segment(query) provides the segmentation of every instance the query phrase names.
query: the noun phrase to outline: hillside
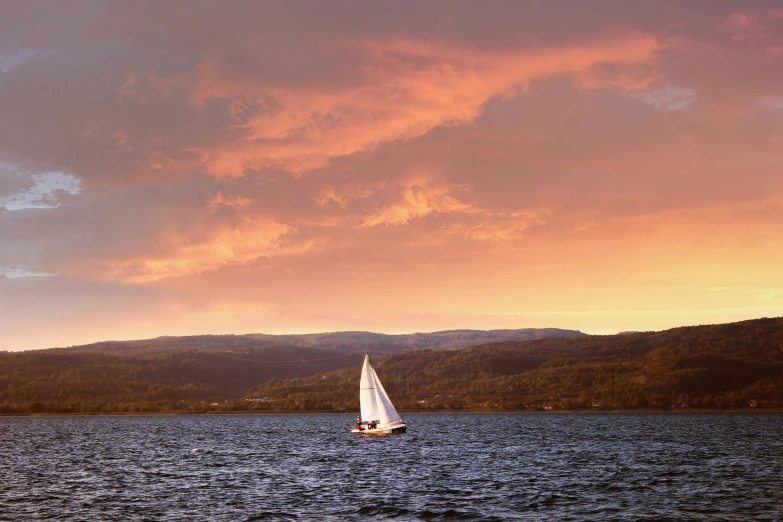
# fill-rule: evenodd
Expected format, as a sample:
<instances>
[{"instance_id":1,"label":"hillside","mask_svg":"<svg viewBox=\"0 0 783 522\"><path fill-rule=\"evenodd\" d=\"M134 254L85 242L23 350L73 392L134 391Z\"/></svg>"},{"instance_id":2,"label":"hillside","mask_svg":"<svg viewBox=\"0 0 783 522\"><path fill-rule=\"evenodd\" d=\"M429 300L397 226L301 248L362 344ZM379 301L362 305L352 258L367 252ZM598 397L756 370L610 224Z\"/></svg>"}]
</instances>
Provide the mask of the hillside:
<instances>
[{"instance_id":1,"label":"hillside","mask_svg":"<svg viewBox=\"0 0 783 522\"><path fill-rule=\"evenodd\" d=\"M116 411L127 408L137 411L171 410L181 408L183 404L220 401L244 396L248 389L274 378L304 377L360 363L364 351L370 351L374 356L426 348L445 350L496 340L540 338L550 336L585 335L575 331L552 329L522 329L485 331L466 330L404 335L388 335L363 332L347 332L301 335L244 335L169 337L135 341L113 341L73 347L21 352L0 352L0 411L48 411L81 412Z\"/></svg>"},{"instance_id":2,"label":"hillside","mask_svg":"<svg viewBox=\"0 0 783 522\"><path fill-rule=\"evenodd\" d=\"M416 349L374 358L375 367L394 403L402 410L463 409L493 410L516 409L541 410L547 409L714 408L783 407L783 317L719 325L688 327L656 332L499 342L453 350ZM0 412L202 411L357 411L360 351L347 352L348 348L319 349L292 345L222 349L187 348L183 347L161 353L148 349L129 355L117 355L108 350L63 349L0 354Z\"/></svg>"},{"instance_id":3,"label":"hillside","mask_svg":"<svg viewBox=\"0 0 783 522\"><path fill-rule=\"evenodd\" d=\"M97 353L129 356L130 355L153 354L181 350L217 351L259 349L275 346L286 346L329 350L341 353L363 352L368 351L375 355L397 353L408 350L424 349L452 350L486 343L551 338L587 336L580 331L551 328L528 328L524 329L485 330L459 330L393 335L368 332L340 332L309 334L274 335L264 334L228 335L208 335L173 337L161 337L153 339L125 341L108 341L57 349L69 353Z\"/></svg>"},{"instance_id":4,"label":"hillside","mask_svg":"<svg viewBox=\"0 0 783 522\"><path fill-rule=\"evenodd\" d=\"M250 388L273 378L302 376L352 365L361 360L361 354L346 355L324 350L283 346L250 351L203 352L193 349L134 356L109 355L100 353L71 353L55 350L45 350L16 353L0 353L0 409L5 402L7 411L25 410L90 412L95 411L114 411L123 403L134 403L136 409L156 411L155 402L214 401L241 396Z\"/></svg>"},{"instance_id":5,"label":"hillside","mask_svg":"<svg viewBox=\"0 0 783 522\"><path fill-rule=\"evenodd\" d=\"M450 352L420 351L391 356L375 362L376 369L393 401L401 409L528 409L532 410L590 408L612 409L645 408L712 408L783 407L783 319L776 318L720 325L679 328L662 332L499 343ZM358 410L357 367L305 379L273 380L253 390L248 397L265 398L269 407L297 410Z\"/></svg>"}]
</instances>

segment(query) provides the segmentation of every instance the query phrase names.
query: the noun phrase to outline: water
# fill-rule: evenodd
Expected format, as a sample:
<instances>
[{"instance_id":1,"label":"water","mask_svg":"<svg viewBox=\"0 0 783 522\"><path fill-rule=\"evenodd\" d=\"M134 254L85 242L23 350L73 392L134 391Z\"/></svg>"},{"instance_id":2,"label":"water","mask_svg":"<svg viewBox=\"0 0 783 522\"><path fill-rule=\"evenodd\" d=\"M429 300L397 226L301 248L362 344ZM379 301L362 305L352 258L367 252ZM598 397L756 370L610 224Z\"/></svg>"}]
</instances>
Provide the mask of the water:
<instances>
[{"instance_id":1,"label":"water","mask_svg":"<svg viewBox=\"0 0 783 522\"><path fill-rule=\"evenodd\" d=\"M408 414L409 432L403 436L370 437L346 433L349 415L268 415L0 418L0 520L34 520L52 518L69 520L356 520L368 518L410 520L783 520L783 414L592 414L522 414Z\"/></svg>"}]
</instances>

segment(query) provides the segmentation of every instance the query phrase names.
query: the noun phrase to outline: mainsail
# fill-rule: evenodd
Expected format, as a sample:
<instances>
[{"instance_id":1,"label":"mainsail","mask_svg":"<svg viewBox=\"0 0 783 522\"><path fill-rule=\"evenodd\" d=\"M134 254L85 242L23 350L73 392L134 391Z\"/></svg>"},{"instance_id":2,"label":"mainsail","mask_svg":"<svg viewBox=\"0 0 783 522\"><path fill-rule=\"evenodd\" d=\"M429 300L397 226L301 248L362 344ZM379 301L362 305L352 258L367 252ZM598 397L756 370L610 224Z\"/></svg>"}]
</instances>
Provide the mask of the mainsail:
<instances>
[{"instance_id":1,"label":"mainsail","mask_svg":"<svg viewBox=\"0 0 783 522\"><path fill-rule=\"evenodd\" d=\"M361 421L378 421L380 427L384 427L403 423L398 413L392 404L387 394L370 363L369 354L366 354L362 370L360 385L360 395Z\"/></svg>"},{"instance_id":2,"label":"mainsail","mask_svg":"<svg viewBox=\"0 0 783 522\"><path fill-rule=\"evenodd\" d=\"M369 360L369 354L366 354L361 374L360 385L360 397L361 421L379 421L378 407L376 397L376 387L375 383L377 378Z\"/></svg>"}]
</instances>

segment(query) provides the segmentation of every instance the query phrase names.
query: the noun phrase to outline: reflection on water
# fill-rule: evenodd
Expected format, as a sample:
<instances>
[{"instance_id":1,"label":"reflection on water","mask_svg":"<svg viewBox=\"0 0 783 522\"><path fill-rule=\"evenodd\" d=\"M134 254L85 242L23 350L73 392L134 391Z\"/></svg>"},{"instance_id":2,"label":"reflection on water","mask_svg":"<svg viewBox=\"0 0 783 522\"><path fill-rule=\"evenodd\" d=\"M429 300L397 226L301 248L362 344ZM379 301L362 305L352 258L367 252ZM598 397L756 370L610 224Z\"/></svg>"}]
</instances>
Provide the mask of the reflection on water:
<instances>
[{"instance_id":1,"label":"reflection on water","mask_svg":"<svg viewBox=\"0 0 783 522\"><path fill-rule=\"evenodd\" d=\"M346 432L354 415L260 415L0 418L0 520L68 519L75 520L326 520L381 518L445 520L629 519L714 520L783 519L783 414L675 414L653 413L599 414L510 414L408 414L409 433L386 437L367 437Z\"/></svg>"}]
</instances>

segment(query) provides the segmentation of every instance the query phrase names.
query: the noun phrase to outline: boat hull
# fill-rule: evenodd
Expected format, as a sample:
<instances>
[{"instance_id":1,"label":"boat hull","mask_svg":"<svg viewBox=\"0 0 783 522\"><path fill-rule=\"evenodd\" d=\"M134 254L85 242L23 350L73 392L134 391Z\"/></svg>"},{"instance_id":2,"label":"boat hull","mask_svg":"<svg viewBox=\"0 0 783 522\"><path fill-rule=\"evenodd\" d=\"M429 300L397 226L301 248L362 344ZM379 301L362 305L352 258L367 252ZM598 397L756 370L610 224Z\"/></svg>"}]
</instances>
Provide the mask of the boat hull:
<instances>
[{"instance_id":1,"label":"boat hull","mask_svg":"<svg viewBox=\"0 0 783 522\"><path fill-rule=\"evenodd\" d=\"M380 435L401 434L406 433L407 429L407 425L400 425L386 428L372 429L366 429L360 430L356 428L352 429L350 433L357 433L367 435Z\"/></svg>"}]
</instances>

